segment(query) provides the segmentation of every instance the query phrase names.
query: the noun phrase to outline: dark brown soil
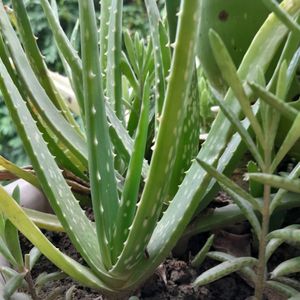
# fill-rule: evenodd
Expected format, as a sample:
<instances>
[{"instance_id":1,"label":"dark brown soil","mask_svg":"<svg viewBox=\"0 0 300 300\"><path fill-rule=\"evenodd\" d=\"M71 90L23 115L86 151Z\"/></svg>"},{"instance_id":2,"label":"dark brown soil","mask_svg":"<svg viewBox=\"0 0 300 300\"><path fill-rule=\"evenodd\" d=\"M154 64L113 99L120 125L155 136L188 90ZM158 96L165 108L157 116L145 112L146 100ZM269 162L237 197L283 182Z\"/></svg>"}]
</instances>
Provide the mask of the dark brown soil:
<instances>
[{"instance_id":1,"label":"dark brown soil","mask_svg":"<svg viewBox=\"0 0 300 300\"><path fill-rule=\"evenodd\" d=\"M176 299L180 299L191 300L195 299L220 300L243 300L252 295L252 289L236 274L224 278L216 282L206 286L198 288L194 288L190 285L202 272L217 264L211 260L206 260L199 269L195 269L190 266L189 259L169 258L158 268L155 274L145 282L145 284L137 291L133 292L131 296L136 296L140 299L151 300ZM97 291L80 286L68 278L58 281L51 281L45 285L43 289L40 291L39 296L44 299L57 289L61 289L64 293L73 286L75 286L72 299L88 300L97 299L106 299ZM63 252L67 253L78 261L82 261L72 246L67 237L63 234L54 234L52 233L47 235ZM35 279L40 273L45 272L49 273L57 271L56 267L43 257L34 269L32 274ZM198 237L194 239L193 243L203 239ZM63 295L54 299L64 299ZM194 245L193 248L200 248L199 245ZM123 299L128 299L128 296Z\"/></svg>"}]
</instances>

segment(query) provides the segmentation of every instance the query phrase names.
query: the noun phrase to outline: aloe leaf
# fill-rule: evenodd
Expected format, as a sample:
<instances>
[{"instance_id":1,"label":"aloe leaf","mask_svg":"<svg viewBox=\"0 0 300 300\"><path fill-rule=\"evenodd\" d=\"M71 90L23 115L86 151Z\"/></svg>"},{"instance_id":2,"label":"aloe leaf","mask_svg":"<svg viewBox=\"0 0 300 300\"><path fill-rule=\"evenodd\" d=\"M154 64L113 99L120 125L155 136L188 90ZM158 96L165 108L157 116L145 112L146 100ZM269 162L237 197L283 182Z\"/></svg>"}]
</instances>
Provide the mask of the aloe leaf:
<instances>
[{"instance_id":1,"label":"aloe leaf","mask_svg":"<svg viewBox=\"0 0 300 300\"><path fill-rule=\"evenodd\" d=\"M180 2L180 0L166 0L166 7L167 15L169 30L170 42L172 43L175 41L177 28L177 18L178 18L177 14L179 10Z\"/></svg>"},{"instance_id":2,"label":"aloe leaf","mask_svg":"<svg viewBox=\"0 0 300 300\"><path fill-rule=\"evenodd\" d=\"M197 158L196 160L205 171L209 174L214 177L224 186L230 191L244 199L250 204L257 210L260 211L261 207L260 203L257 199L253 197L239 186L227 177L224 175L220 173L213 167L205 162L200 160Z\"/></svg>"},{"instance_id":3,"label":"aloe leaf","mask_svg":"<svg viewBox=\"0 0 300 300\"><path fill-rule=\"evenodd\" d=\"M111 0L100 0L100 8L101 6L100 15L100 34L99 39L101 47L100 48L100 60L101 70L106 70L107 66L107 59L108 43L109 23L110 17L110 13L109 8L111 4ZM102 72L102 77L104 80L104 85L106 81L106 74Z\"/></svg>"},{"instance_id":4,"label":"aloe leaf","mask_svg":"<svg viewBox=\"0 0 300 300\"><path fill-rule=\"evenodd\" d=\"M149 21L152 40L154 52L155 64L155 85L156 107L156 118L160 117L162 113L163 106L165 94L165 77L163 65L162 50L160 46L160 39L159 28L161 21L162 23L160 16L158 8L156 2L153 0L146 0L145 2L147 10Z\"/></svg>"},{"instance_id":5,"label":"aloe leaf","mask_svg":"<svg viewBox=\"0 0 300 300\"><path fill-rule=\"evenodd\" d=\"M176 193L180 184L181 184L187 171L191 165L193 160L197 155L199 148L200 122L199 105L199 96L197 86L197 78L196 71L194 71L191 84L190 91L188 97L188 102L183 123L183 129L181 133L178 137L179 141L177 153L175 157L175 162L172 171L172 176L170 182L170 186L168 194L165 200L164 199L165 203L169 203L172 200Z\"/></svg>"},{"instance_id":6,"label":"aloe leaf","mask_svg":"<svg viewBox=\"0 0 300 300\"><path fill-rule=\"evenodd\" d=\"M133 153L130 160L125 181L117 219L115 239L116 249L116 253L120 254L123 245L129 232L129 228L132 222L135 212L138 199L138 195L140 187L141 175L147 139L148 125L149 111L150 89L149 82L147 79L144 89L143 100L140 118L136 134L134 145Z\"/></svg>"},{"instance_id":7,"label":"aloe leaf","mask_svg":"<svg viewBox=\"0 0 300 300\"><path fill-rule=\"evenodd\" d=\"M171 62L171 55L170 44L168 34L166 31L166 28L162 22L161 23L160 21L158 30L159 28L160 45L161 53L162 57L163 69L164 76L167 76L170 70Z\"/></svg>"},{"instance_id":8,"label":"aloe leaf","mask_svg":"<svg viewBox=\"0 0 300 300\"><path fill-rule=\"evenodd\" d=\"M203 247L202 248L194 258L191 263L192 266L195 267L199 267L203 262L205 258L213 243L214 237L214 235L211 235L207 240Z\"/></svg>"},{"instance_id":9,"label":"aloe leaf","mask_svg":"<svg viewBox=\"0 0 300 300\"><path fill-rule=\"evenodd\" d=\"M107 124L103 92L101 84L101 80L100 59L98 51L98 45L96 20L93 1L89 0L83 2L79 2L79 7L81 27L81 36L83 64L84 93L85 103L86 122L89 157L89 167L93 209L95 216L97 235L101 253L104 263L107 267L111 266L110 247L114 227L119 206L119 202L114 167L114 161L112 153L108 124Z\"/></svg>"},{"instance_id":10,"label":"aloe leaf","mask_svg":"<svg viewBox=\"0 0 300 300\"><path fill-rule=\"evenodd\" d=\"M131 37L129 31L125 31L124 34L124 43L126 48L126 52L131 65L135 73L135 74L140 75L140 71L139 67L137 63L137 57L133 42Z\"/></svg>"},{"instance_id":11,"label":"aloe leaf","mask_svg":"<svg viewBox=\"0 0 300 300\"><path fill-rule=\"evenodd\" d=\"M300 124L300 114L298 114L293 123L286 137L272 162L271 169L273 172L277 167L278 165L282 160L291 148L299 138L300 136L299 129L298 131Z\"/></svg>"},{"instance_id":12,"label":"aloe leaf","mask_svg":"<svg viewBox=\"0 0 300 300\"><path fill-rule=\"evenodd\" d=\"M7 170L19 178L21 178L32 184L34 186L38 188L40 187L40 185L35 175L19 167L13 163L7 160L2 156L0 154L0 166L4 167Z\"/></svg>"},{"instance_id":13,"label":"aloe leaf","mask_svg":"<svg viewBox=\"0 0 300 300\"><path fill-rule=\"evenodd\" d=\"M0 5L0 24L2 33L8 44L14 62L31 98L39 112L39 113L44 119L48 121L48 125L59 138L64 141L69 148L85 162L87 159L87 150L84 141L56 109L39 83L27 60L23 50L4 10L2 2Z\"/></svg>"},{"instance_id":14,"label":"aloe leaf","mask_svg":"<svg viewBox=\"0 0 300 300\"><path fill-rule=\"evenodd\" d=\"M196 157L199 150L200 120L200 116L199 112L200 108L199 99L199 93L197 87L198 81L196 71L195 69L192 79L192 81L188 97L188 102L183 123L183 129L179 137L179 141L177 153L175 158L175 162L172 170L172 174L168 196L164 203L169 203L173 198L178 190L179 185L181 184L187 171L190 167L192 163L192 160Z\"/></svg>"},{"instance_id":15,"label":"aloe leaf","mask_svg":"<svg viewBox=\"0 0 300 300\"><path fill-rule=\"evenodd\" d=\"M226 261L214 267L203 273L193 282L193 286L202 286L217 280L223 277L240 270L245 267L254 266L257 262L256 258L249 257L244 257L242 258L235 258L229 261Z\"/></svg>"},{"instance_id":16,"label":"aloe leaf","mask_svg":"<svg viewBox=\"0 0 300 300\"><path fill-rule=\"evenodd\" d=\"M216 96L219 94L216 92L214 92L215 99L224 114L230 121L236 130L240 135L243 141L244 141L248 148L251 153L262 170L264 167L264 162L260 154L258 149L253 140L251 136L248 132L241 124L238 118L230 109L230 108L225 105L223 100L222 100L221 96Z\"/></svg>"},{"instance_id":17,"label":"aloe leaf","mask_svg":"<svg viewBox=\"0 0 300 300\"><path fill-rule=\"evenodd\" d=\"M8 195L4 189L0 185L0 200L1 204L0 208L2 213L9 219L10 219L16 228L21 232L30 240L32 244L36 245L43 254L57 266L66 273L73 277L76 280L91 287L97 288L101 287L107 289L97 277L87 268L81 265L61 252L52 244L49 241L33 223L29 219L18 204Z\"/></svg>"},{"instance_id":18,"label":"aloe leaf","mask_svg":"<svg viewBox=\"0 0 300 300\"><path fill-rule=\"evenodd\" d=\"M49 77L46 67L41 54L38 47L30 25L29 19L26 12L25 5L23 1L16 1L12 1L12 2L16 18L18 25L17 24L18 31L22 40L23 44L26 54L35 73L39 81L49 97L57 107L61 110L63 114L66 118L77 130L81 134L80 128L75 121L65 102L63 100L54 86L53 83Z\"/></svg>"},{"instance_id":19,"label":"aloe leaf","mask_svg":"<svg viewBox=\"0 0 300 300\"><path fill-rule=\"evenodd\" d=\"M298 300L300 297L300 293L298 293L293 296L287 299L290 300Z\"/></svg>"},{"instance_id":20,"label":"aloe leaf","mask_svg":"<svg viewBox=\"0 0 300 300\"><path fill-rule=\"evenodd\" d=\"M122 104L122 76L120 62L121 62L122 40L122 16L123 0L112 0L110 5L109 14L110 12L109 27L108 35L107 58L107 68L105 69L106 77L106 87L108 100L113 106L116 114L119 119L123 121L124 115Z\"/></svg>"},{"instance_id":21,"label":"aloe leaf","mask_svg":"<svg viewBox=\"0 0 300 300\"><path fill-rule=\"evenodd\" d=\"M263 133L258 121L255 117L251 108L250 102L247 96L234 64L227 50L225 45L217 33L211 29L209 33L209 38L210 42L215 58L223 77L231 88L237 99L238 99L244 114L248 118L255 133L262 146L264 144L264 140Z\"/></svg>"},{"instance_id":22,"label":"aloe leaf","mask_svg":"<svg viewBox=\"0 0 300 300\"><path fill-rule=\"evenodd\" d=\"M125 54L123 53L122 52L121 68L122 72L126 77L130 83L135 92L137 93L139 88L139 83L133 70Z\"/></svg>"},{"instance_id":23,"label":"aloe leaf","mask_svg":"<svg viewBox=\"0 0 300 300\"><path fill-rule=\"evenodd\" d=\"M13 294L15 292L22 286L25 275L25 273L18 273L18 274L10 278L5 284L3 290L3 297L5 300L9 300Z\"/></svg>"},{"instance_id":24,"label":"aloe leaf","mask_svg":"<svg viewBox=\"0 0 300 300\"><path fill-rule=\"evenodd\" d=\"M247 175L253 180L257 181L264 184L273 186L274 187L285 189L285 190L294 192L299 193L300 191L300 180L298 179L285 178L285 177L274 175L259 173L248 173Z\"/></svg>"},{"instance_id":25,"label":"aloe leaf","mask_svg":"<svg viewBox=\"0 0 300 300\"><path fill-rule=\"evenodd\" d=\"M20 245L18 230L15 227L10 221L11 220L6 220L4 234L5 232L5 240L10 251L13 255L17 263L16 267L20 270L21 270L24 264L22 251ZM20 190L18 186L13 190L12 196L19 205L20 201Z\"/></svg>"},{"instance_id":26,"label":"aloe leaf","mask_svg":"<svg viewBox=\"0 0 300 300\"><path fill-rule=\"evenodd\" d=\"M125 160L129 161L131 155L133 150L133 141L124 127L118 118L117 118L112 109L109 105L106 105L106 112L108 119L111 124L110 129L110 135L115 147L118 149L118 153L122 153L122 154L125 159ZM147 175L149 170L149 166L145 159L143 165L143 172L142 172L144 179Z\"/></svg>"},{"instance_id":27,"label":"aloe leaf","mask_svg":"<svg viewBox=\"0 0 300 300\"><path fill-rule=\"evenodd\" d=\"M181 132L187 100L192 74L190 71L194 64L196 48L196 43L199 31L200 2L183 1L182 13L180 21L178 38L173 57L171 75L166 95L163 113L151 162L148 179L146 181L144 190L126 243L119 259L111 272L127 271L131 269L137 261L141 259L152 232L156 224L169 184L168 179L171 172L178 145L174 144L175 139ZM137 239L140 243L136 243Z\"/></svg>"},{"instance_id":28,"label":"aloe leaf","mask_svg":"<svg viewBox=\"0 0 300 300\"><path fill-rule=\"evenodd\" d=\"M45 15L47 19L57 45L64 57L67 61L73 72L79 79L81 76L82 68L82 64L77 52L75 51L63 30L60 25L56 16L50 4L47 0L41 0L40 3L44 11Z\"/></svg>"},{"instance_id":29,"label":"aloe leaf","mask_svg":"<svg viewBox=\"0 0 300 300\"><path fill-rule=\"evenodd\" d=\"M273 270L271 274L272 278L276 278L276 277L288 275L293 273L300 272L300 257L296 257L285 261L280 264Z\"/></svg>"},{"instance_id":30,"label":"aloe leaf","mask_svg":"<svg viewBox=\"0 0 300 300\"><path fill-rule=\"evenodd\" d=\"M244 215L238 207L238 205L230 204L223 207L217 208L210 212L201 214L201 213L198 214L194 221L190 223L190 224L186 229L184 233L184 237L188 238L200 233L209 231L221 228L229 224L238 223L245 219Z\"/></svg>"},{"instance_id":31,"label":"aloe leaf","mask_svg":"<svg viewBox=\"0 0 300 300\"><path fill-rule=\"evenodd\" d=\"M285 103L273 94L261 86L253 82L248 82L249 85L256 95L262 100L269 104L279 112L292 121L297 117L298 111L289 105L290 104Z\"/></svg>"},{"instance_id":32,"label":"aloe leaf","mask_svg":"<svg viewBox=\"0 0 300 300\"><path fill-rule=\"evenodd\" d=\"M84 108L82 89L82 64L77 51L73 48L71 43L68 39L60 25L58 16L57 12L53 6L51 6L47 0L42 0L40 3L43 9L48 22L53 34L58 50L60 56L66 72L72 84L74 90L76 94L82 117L85 115Z\"/></svg>"},{"instance_id":33,"label":"aloe leaf","mask_svg":"<svg viewBox=\"0 0 300 300\"><path fill-rule=\"evenodd\" d=\"M300 38L300 26L296 22L285 10L281 9L277 2L274 0L262 0L262 1L267 8L271 11L275 13L275 14L289 29L297 34L298 38Z\"/></svg>"},{"instance_id":34,"label":"aloe leaf","mask_svg":"<svg viewBox=\"0 0 300 300\"><path fill-rule=\"evenodd\" d=\"M41 212L39 212L35 210L24 208L24 210L26 214L35 225L42 229L44 229L50 231L59 232L63 232L65 231L58 219L55 215Z\"/></svg>"}]
</instances>

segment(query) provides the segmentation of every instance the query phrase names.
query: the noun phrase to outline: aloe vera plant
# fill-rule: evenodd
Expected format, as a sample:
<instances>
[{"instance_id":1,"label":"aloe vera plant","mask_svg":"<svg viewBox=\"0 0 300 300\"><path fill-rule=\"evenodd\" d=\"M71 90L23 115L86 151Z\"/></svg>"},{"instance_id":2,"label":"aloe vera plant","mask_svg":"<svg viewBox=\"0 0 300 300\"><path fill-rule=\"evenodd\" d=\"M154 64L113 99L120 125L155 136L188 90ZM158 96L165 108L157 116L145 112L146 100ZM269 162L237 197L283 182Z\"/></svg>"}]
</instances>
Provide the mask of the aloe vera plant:
<instances>
[{"instance_id":1,"label":"aloe vera plant","mask_svg":"<svg viewBox=\"0 0 300 300\"><path fill-rule=\"evenodd\" d=\"M38 184L46 196L61 225L88 266L83 266L61 252L45 238L30 216L0 187L0 210L40 251L64 272L83 284L113 294L131 291L149 276L170 252L195 214L207 206L216 187L216 182L211 179L210 173L201 169L195 160L192 164L190 159L195 158L198 145L199 118L195 64L196 50L199 38L202 1L181 0L177 26L174 21L176 9L172 9L172 2L168 1L169 33L154 0L146 0L146 4L151 32L151 41L146 45L137 37L133 39L125 33L124 40L127 52L122 52L122 4L121 0L101 0L100 30L99 34L92 0L79 1L81 50L81 57L62 30L57 17L55 1L40 0L80 108L80 117L84 126L79 126L52 81L38 49L30 27L23 1L12 0L13 8L16 18L15 31L0 1L0 85L3 96L30 158ZM267 69L278 48L290 30L272 14L258 32L243 61L238 72L241 79L256 82ZM240 138L232 133L232 125L221 112L216 119L205 143L196 157L212 165L217 164L220 171L230 172L245 149ZM91 222L86 216L61 171L69 170L78 181L89 182L95 222ZM294 18L300 14L300 4L298 0L285 0L281 7ZM237 115L240 111L236 94L231 91L227 94L225 102ZM145 153L150 135L154 139L150 162L145 160ZM123 102L129 91L123 88L129 85L133 91L133 102ZM249 266L256 262L252 259L246 259ZM260 72L253 68L254 64L261 66ZM242 260L236 263L235 269L242 264ZM131 110L137 108L135 116ZM126 117L129 109L129 122Z\"/></svg>"}]
</instances>

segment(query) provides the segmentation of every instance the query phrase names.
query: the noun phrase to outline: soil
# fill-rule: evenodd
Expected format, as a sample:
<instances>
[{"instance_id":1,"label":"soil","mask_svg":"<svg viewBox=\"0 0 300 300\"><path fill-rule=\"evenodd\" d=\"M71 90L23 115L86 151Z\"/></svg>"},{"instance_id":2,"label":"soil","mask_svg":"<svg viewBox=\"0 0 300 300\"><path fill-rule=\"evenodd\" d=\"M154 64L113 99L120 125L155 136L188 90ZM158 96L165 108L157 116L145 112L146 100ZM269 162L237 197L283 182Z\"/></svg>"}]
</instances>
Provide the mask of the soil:
<instances>
[{"instance_id":1,"label":"soil","mask_svg":"<svg viewBox=\"0 0 300 300\"><path fill-rule=\"evenodd\" d=\"M199 269L191 267L189 258L196 249L200 249L207 236L196 236L190 243L189 248L185 257L178 258L170 257L158 268L155 274L144 283L142 287L123 299L127 299L131 296L136 296L136 299L153 300L181 299L190 300L198 299L202 300L243 300L252 295L253 291L239 276L235 274L228 276L209 285L198 288L194 288L190 285L201 273L217 264L216 262L206 259ZM69 278L61 280L50 281L43 287L39 293L39 298L44 299L52 293L59 290L63 294L53 299L63 300L67 290L73 287L72 299L89 300L96 300L105 299L99 292L91 289L80 286ZM64 234L48 233L48 237L56 246L79 262L83 262L73 247L69 240ZM43 256L34 268L32 272L33 278L37 278L38 275L44 272L51 273L59 270L45 258Z\"/></svg>"}]
</instances>

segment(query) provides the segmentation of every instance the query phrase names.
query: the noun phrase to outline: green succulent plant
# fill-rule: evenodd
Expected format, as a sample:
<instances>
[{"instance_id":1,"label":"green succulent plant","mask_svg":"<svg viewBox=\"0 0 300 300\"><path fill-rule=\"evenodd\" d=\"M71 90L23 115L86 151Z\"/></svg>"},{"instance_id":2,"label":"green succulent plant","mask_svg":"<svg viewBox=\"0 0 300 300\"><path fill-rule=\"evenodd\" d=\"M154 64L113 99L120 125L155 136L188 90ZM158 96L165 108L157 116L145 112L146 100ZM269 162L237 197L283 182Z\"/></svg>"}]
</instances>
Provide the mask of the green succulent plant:
<instances>
[{"instance_id":1,"label":"green succulent plant","mask_svg":"<svg viewBox=\"0 0 300 300\"><path fill-rule=\"evenodd\" d=\"M299 189L295 188L297 184L299 175L299 163L287 177L274 176L279 165L300 137L299 132L299 114L287 101L288 92L295 77L300 60L299 55L300 37L300 28L295 20L291 20L289 15L282 11L276 3L272 1L271 6L275 13L291 30L273 76L267 84L263 74L258 66L257 70L260 75L256 82L248 81L244 84L240 79L228 50L219 35L212 28L209 33L210 44L218 66L223 77L238 100L245 119L242 123L230 107L226 106L220 94L216 90L214 93L216 100L224 114L230 121L255 159L257 164L256 171L248 174L251 181L256 181L263 185L263 194L261 199L253 197L224 175L218 172L216 168L203 161L196 159L202 168L216 178L225 191L229 193L236 204L240 209L251 225L259 242L259 257L257 262L255 258L235 258L222 253L213 252L207 255L215 259L223 261L221 264L204 273L195 281L194 285L203 285L228 274L232 272L240 271L247 279L255 285L255 299L263 299L263 295L269 286L277 288L279 293L289 297L299 295L299 289L277 283L277 277L300 271L298 263L299 258L293 258L282 263L272 271L271 280L267 280L267 261L278 247L285 241L298 241L299 226L295 225L270 232L270 219L275 209L282 205L282 200L287 191L299 193ZM281 116L288 117L292 124L278 150L276 150L275 141L280 122ZM249 93L249 88L263 102L258 106L251 108L251 99ZM271 195L271 186L279 188L276 194ZM255 134L254 139L248 131L249 125ZM257 272L253 270L252 265L257 266ZM259 169L263 173L258 173ZM288 198L292 199L291 194Z\"/></svg>"},{"instance_id":2,"label":"green succulent plant","mask_svg":"<svg viewBox=\"0 0 300 300\"><path fill-rule=\"evenodd\" d=\"M170 252L194 216L208 205L217 187L216 181L211 179L210 173L200 168L194 157L211 165L217 165L221 172L230 173L245 150L245 146L239 136L233 134L233 126L223 113L219 113L213 124L206 141L197 155L200 129L198 89L195 61L200 32L200 18L203 1L182 0L178 14L178 26L176 19L177 1L166 1L169 30L161 16L154 0L145 0L151 33L151 40L146 45L137 35L134 39L125 33L124 38L126 51L122 52L122 0L101 0L100 32L99 34L93 0L79 1L79 22L81 46L80 56L60 26L54 1L41 0L40 2L53 34L61 58L80 108L80 116L83 126L80 126L52 82L32 32L23 1L13 0L12 4L17 23L15 32L0 1L0 86L4 98L35 171L30 180L42 189L49 201L58 220L87 265L83 266L61 252L45 237L34 223L34 218L27 213L0 187L0 210L41 252L64 272L82 284L110 294L116 294L133 290L150 275ZM238 73L241 80L257 82L267 70L277 50L290 31L273 13L259 30L240 66ZM89 182L95 222L89 220L61 172L67 170L79 181ZM300 2L296 0L284 0L281 9L294 18L300 15ZM241 110L236 93L229 91L224 102L235 114L240 114ZM263 136L248 101L245 105L260 142ZM153 142L149 161L145 160L149 135ZM38 226L52 227L46 218ZM11 171L23 176L18 168L11 167ZM133 94L133 103L127 102L129 92ZM253 265L257 260L247 258L247 264ZM252 66L260 66L259 72ZM236 265L240 266L244 261L240 260ZM129 86L131 91L123 87Z\"/></svg>"}]
</instances>

